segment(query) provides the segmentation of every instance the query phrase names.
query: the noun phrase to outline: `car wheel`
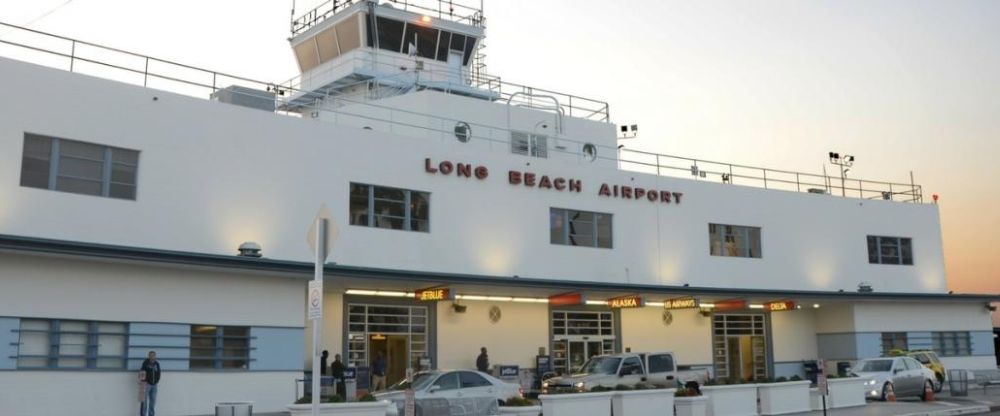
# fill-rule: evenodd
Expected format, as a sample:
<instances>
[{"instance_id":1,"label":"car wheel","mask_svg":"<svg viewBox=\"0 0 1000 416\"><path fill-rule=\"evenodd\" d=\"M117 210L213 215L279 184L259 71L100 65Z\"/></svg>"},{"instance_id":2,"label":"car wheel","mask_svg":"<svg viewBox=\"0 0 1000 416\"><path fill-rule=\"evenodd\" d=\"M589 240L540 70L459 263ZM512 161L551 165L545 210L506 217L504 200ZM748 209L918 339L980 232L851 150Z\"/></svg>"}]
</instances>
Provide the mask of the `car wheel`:
<instances>
[{"instance_id":1,"label":"car wheel","mask_svg":"<svg viewBox=\"0 0 1000 416\"><path fill-rule=\"evenodd\" d=\"M887 401L890 392L894 393L894 389L892 384L887 382L888 383L885 383L882 390L881 399L883 401Z\"/></svg>"},{"instance_id":2,"label":"car wheel","mask_svg":"<svg viewBox=\"0 0 1000 416\"><path fill-rule=\"evenodd\" d=\"M926 401L927 397L926 392L929 390L934 391L933 384L930 380L925 380L925 382L922 390L921 391L919 396L922 401Z\"/></svg>"}]
</instances>

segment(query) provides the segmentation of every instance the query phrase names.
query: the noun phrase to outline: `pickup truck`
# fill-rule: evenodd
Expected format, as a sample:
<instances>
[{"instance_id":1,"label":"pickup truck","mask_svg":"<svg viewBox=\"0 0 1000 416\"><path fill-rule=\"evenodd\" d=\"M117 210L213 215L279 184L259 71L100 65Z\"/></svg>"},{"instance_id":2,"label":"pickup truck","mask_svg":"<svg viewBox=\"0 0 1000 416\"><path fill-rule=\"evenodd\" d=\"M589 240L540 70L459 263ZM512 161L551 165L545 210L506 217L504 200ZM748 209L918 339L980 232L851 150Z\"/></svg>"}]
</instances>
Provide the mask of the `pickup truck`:
<instances>
[{"instance_id":1,"label":"pickup truck","mask_svg":"<svg viewBox=\"0 0 1000 416\"><path fill-rule=\"evenodd\" d=\"M565 391L584 391L599 386L613 388L619 384L633 386L639 383L666 385L681 385L693 381L701 385L711 377L707 369L678 369L673 353L668 352L657 353L629 353L595 356L589 359L576 373L543 380L542 392Z\"/></svg>"}]
</instances>

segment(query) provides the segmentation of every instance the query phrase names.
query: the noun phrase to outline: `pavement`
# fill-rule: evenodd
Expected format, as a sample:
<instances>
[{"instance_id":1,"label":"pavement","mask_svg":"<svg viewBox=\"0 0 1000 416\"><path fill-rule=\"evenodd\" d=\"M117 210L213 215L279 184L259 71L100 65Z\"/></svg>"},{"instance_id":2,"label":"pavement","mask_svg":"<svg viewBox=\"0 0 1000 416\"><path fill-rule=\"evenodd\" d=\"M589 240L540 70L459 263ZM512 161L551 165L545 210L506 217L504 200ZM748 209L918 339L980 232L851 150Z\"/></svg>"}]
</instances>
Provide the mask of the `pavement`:
<instances>
[{"instance_id":1,"label":"pavement","mask_svg":"<svg viewBox=\"0 0 1000 416\"><path fill-rule=\"evenodd\" d=\"M924 402L916 398L909 398L901 399L896 402L877 402L869 401L867 405L852 408L828 410L826 415L833 416L931 416L980 415L1000 415L1000 389L993 388L984 393L982 388L970 386L968 396L960 397L951 396L948 390L936 394L935 401L929 402ZM822 411L793 414L796 416L819 416L824 415Z\"/></svg>"}]
</instances>

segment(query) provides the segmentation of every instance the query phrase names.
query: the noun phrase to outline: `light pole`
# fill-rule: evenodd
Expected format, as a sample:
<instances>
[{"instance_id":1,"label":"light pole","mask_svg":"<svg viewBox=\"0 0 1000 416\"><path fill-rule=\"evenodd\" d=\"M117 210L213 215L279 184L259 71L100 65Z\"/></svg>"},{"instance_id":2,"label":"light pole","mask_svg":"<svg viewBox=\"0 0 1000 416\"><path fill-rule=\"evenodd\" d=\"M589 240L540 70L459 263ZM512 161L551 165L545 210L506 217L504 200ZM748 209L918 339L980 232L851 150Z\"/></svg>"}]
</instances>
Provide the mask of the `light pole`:
<instances>
[{"instance_id":1,"label":"light pole","mask_svg":"<svg viewBox=\"0 0 1000 416\"><path fill-rule=\"evenodd\" d=\"M846 174L855 161L855 157L851 155L842 154L835 152L829 152L830 163L840 166L841 179L842 185L841 187L842 191L842 196L846 196Z\"/></svg>"}]
</instances>

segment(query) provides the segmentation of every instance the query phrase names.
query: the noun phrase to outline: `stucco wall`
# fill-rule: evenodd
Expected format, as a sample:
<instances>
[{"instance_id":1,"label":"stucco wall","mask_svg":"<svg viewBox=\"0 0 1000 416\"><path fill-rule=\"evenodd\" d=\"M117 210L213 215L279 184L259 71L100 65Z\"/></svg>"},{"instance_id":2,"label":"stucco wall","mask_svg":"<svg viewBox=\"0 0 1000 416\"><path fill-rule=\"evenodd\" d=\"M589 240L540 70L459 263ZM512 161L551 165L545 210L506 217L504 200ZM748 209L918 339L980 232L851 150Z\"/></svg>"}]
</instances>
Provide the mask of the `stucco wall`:
<instances>
[{"instance_id":1,"label":"stucco wall","mask_svg":"<svg viewBox=\"0 0 1000 416\"><path fill-rule=\"evenodd\" d=\"M452 310L450 302L437 302L438 368L450 369L463 368L474 368L481 347L487 347L491 365L504 364L518 365L523 368L532 368L539 347L545 347L548 353L549 335L548 304L514 303L495 303L484 301L469 301L461 303L467 306L466 313L456 313ZM501 319L496 324L489 321L489 309L495 305L501 308Z\"/></svg>"},{"instance_id":2,"label":"stucco wall","mask_svg":"<svg viewBox=\"0 0 1000 416\"><path fill-rule=\"evenodd\" d=\"M311 261L303 233L320 204L327 202L342 232L330 258L341 264L400 269L608 282L774 289L855 290L860 279L871 282L877 291L942 292L946 291L937 207L770 190L649 175L593 165L585 160L541 159L509 154L509 144L477 140L462 145L453 138L423 139L294 118L100 80L0 59L0 78L17 79L0 100L0 234L7 234L232 255L240 243L250 240L260 243L267 258ZM20 158L25 131L139 150L138 195L136 202L19 187ZM351 181L431 192L431 233L395 231L348 225L348 191ZM560 207L614 214L614 250L551 245L549 241L549 207ZM709 256L707 223L762 226L763 259L724 258ZM870 234L912 237L915 266L868 265L865 236ZM508 169L582 180L583 188L579 194L507 184ZM681 205L597 196L601 183L684 193ZM491 173L485 181L424 173L424 158L486 165ZM465 100L447 100L435 113L459 112Z\"/></svg>"},{"instance_id":3,"label":"stucco wall","mask_svg":"<svg viewBox=\"0 0 1000 416\"><path fill-rule=\"evenodd\" d=\"M937 331L993 331L989 312L982 303L940 303L864 302L854 305L856 331L861 332L873 331L878 332Z\"/></svg>"},{"instance_id":4,"label":"stucco wall","mask_svg":"<svg viewBox=\"0 0 1000 416\"><path fill-rule=\"evenodd\" d=\"M674 318L669 326L664 325L662 318L663 309L648 307L647 308L625 309L621 310L621 329L623 350L630 347L633 352L674 352L679 365L704 365L712 363L711 348L712 343L711 326L711 318L702 316L695 309L670 311Z\"/></svg>"},{"instance_id":5,"label":"stucco wall","mask_svg":"<svg viewBox=\"0 0 1000 416\"><path fill-rule=\"evenodd\" d=\"M818 352L816 332L816 317L822 311L807 308L811 305L803 305L803 309L787 312L776 312L770 314L771 320L773 352L774 362L798 362L804 360L814 360L818 358Z\"/></svg>"},{"instance_id":6,"label":"stucco wall","mask_svg":"<svg viewBox=\"0 0 1000 416\"><path fill-rule=\"evenodd\" d=\"M271 277L235 272L193 270L186 268L169 268L149 265L87 261L63 258L8 254L0 253L0 274L4 286L0 293L0 316L135 322L151 322L261 326L302 327L304 312L304 281L285 277ZM266 313L262 313L261 305L268 305Z\"/></svg>"},{"instance_id":7,"label":"stucco wall","mask_svg":"<svg viewBox=\"0 0 1000 416\"><path fill-rule=\"evenodd\" d=\"M0 413L7 415L30 416L68 415L91 416L138 414L137 374L133 372L27 371L10 372L0 370ZM251 373L229 372L210 373L188 372L164 372L158 390L156 414L164 416L182 416L214 413L214 403L229 401L252 401L256 412L285 411L284 406L294 401L294 381L302 373L290 372L255 372Z\"/></svg>"}]
</instances>

